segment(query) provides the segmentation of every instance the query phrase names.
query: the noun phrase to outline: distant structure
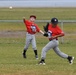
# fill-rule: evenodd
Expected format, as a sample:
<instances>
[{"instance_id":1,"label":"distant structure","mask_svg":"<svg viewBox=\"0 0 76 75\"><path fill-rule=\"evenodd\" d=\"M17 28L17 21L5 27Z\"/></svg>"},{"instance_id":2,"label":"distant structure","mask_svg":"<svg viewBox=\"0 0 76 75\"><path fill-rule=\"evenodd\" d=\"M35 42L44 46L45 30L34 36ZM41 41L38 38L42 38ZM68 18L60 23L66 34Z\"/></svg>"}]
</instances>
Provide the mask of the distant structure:
<instances>
[{"instance_id":1,"label":"distant structure","mask_svg":"<svg viewBox=\"0 0 76 75\"><path fill-rule=\"evenodd\" d=\"M11 7L9 6L16 7L76 7L76 0L1 0L0 3L0 7Z\"/></svg>"}]
</instances>

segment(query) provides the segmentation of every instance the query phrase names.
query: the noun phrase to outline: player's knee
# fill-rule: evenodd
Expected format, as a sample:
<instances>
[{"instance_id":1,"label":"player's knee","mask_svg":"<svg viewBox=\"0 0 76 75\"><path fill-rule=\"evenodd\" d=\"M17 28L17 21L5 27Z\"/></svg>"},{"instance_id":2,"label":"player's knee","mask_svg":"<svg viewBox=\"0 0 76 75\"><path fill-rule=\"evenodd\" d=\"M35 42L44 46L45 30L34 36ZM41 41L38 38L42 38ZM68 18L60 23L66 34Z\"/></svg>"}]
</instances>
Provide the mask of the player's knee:
<instances>
[{"instance_id":1,"label":"player's knee","mask_svg":"<svg viewBox=\"0 0 76 75\"><path fill-rule=\"evenodd\" d=\"M27 47L23 49L25 50L29 49L27 48Z\"/></svg>"},{"instance_id":2,"label":"player's knee","mask_svg":"<svg viewBox=\"0 0 76 75\"><path fill-rule=\"evenodd\" d=\"M45 47L42 49L46 52L47 51L47 47Z\"/></svg>"},{"instance_id":3,"label":"player's knee","mask_svg":"<svg viewBox=\"0 0 76 75\"><path fill-rule=\"evenodd\" d=\"M42 50L42 54L43 53L47 52L45 46Z\"/></svg>"},{"instance_id":4,"label":"player's knee","mask_svg":"<svg viewBox=\"0 0 76 75\"><path fill-rule=\"evenodd\" d=\"M36 46L35 48L34 46L33 50L37 50Z\"/></svg>"}]
</instances>

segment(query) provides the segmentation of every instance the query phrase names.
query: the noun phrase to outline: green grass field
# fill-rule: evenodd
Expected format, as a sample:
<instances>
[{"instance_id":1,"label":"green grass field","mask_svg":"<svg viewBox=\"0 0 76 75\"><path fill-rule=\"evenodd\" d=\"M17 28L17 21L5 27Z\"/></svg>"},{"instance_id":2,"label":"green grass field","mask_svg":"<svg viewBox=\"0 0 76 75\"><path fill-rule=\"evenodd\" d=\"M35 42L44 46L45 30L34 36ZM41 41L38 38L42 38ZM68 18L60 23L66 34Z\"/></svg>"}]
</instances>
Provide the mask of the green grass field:
<instances>
[{"instance_id":1,"label":"green grass field","mask_svg":"<svg viewBox=\"0 0 76 75\"><path fill-rule=\"evenodd\" d=\"M38 49L39 60L36 60L34 56L34 53L32 49L31 44L27 52L27 59L25 59L22 57L22 53L25 43L25 36L20 37L22 36L15 37L12 35L13 36L8 36L8 31L9 32L15 32L13 33L20 31L18 32L23 32L25 31L25 27L23 23L5 23L1 22L0 25L0 75L76 75L76 60L74 60L74 64L73 65L69 65L68 61L65 59L63 59L56 55L53 50L48 51L47 54L46 60L46 64L45 66L41 65L35 65L39 62L42 48L45 46L48 41L48 39L39 34L38 35L36 34L37 45ZM37 15L37 19L48 20L52 18L53 17L58 17L59 20L76 20L76 8L15 8L11 10L7 8L0 8L0 20L7 20L5 19L9 20L11 19L16 20L14 19L19 20L21 20L24 16L28 19L31 14L33 14ZM61 50L62 51L70 55L74 55L72 56L76 57L76 51L75 53L76 47L76 34L75 36L76 31L76 27L75 23L69 24L71 23L66 23L68 24L64 24L64 31L66 35L64 38L64 43L62 44L60 43L59 47ZM45 23L38 23L39 27L43 30L43 25L45 25ZM7 32L7 34L4 34L4 36L1 36L2 31L3 32Z\"/></svg>"}]
</instances>

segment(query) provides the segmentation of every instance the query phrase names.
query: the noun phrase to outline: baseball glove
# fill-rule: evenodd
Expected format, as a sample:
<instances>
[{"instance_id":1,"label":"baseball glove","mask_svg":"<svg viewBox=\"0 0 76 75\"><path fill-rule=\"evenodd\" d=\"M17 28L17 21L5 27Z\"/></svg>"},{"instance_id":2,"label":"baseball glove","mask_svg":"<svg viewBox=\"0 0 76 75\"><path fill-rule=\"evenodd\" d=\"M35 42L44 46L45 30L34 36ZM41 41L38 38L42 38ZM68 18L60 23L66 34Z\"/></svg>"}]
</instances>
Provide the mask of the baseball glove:
<instances>
[{"instance_id":1,"label":"baseball glove","mask_svg":"<svg viewBox=\"0 0 76 75\"><path fill-rule=\"evenodd\" d=\"M48 37L48 33L44 33L44 35L42 35Z\"/></svg>"},{"instance_id":2,"label":"baseball glove","mask_svg":"<svg viewBox=\"0 0 76 75\"><path fill-rule=\"evenodd\" d=\"M45 32L49 32L48 31L49 22L45 25L47 26L43 26Z\"/></svg>"}]
</instances>

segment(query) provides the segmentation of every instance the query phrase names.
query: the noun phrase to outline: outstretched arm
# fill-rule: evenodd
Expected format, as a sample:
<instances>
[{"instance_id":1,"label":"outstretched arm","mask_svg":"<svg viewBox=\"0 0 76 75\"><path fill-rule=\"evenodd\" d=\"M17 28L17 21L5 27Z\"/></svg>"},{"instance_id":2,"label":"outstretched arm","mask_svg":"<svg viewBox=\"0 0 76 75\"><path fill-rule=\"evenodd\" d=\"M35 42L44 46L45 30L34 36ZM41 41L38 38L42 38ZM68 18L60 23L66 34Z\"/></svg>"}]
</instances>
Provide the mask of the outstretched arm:
<instances>
[{"instance_id":1,"label":"outstretched arm","mask_svg":"<svg viewBox=\"0 0 76 75\"><path fill-rule=\"evenodd\" d=\"M45 34L44 33L41 29L40 32L41 34Z\"/></svg>"}]
</instances>

